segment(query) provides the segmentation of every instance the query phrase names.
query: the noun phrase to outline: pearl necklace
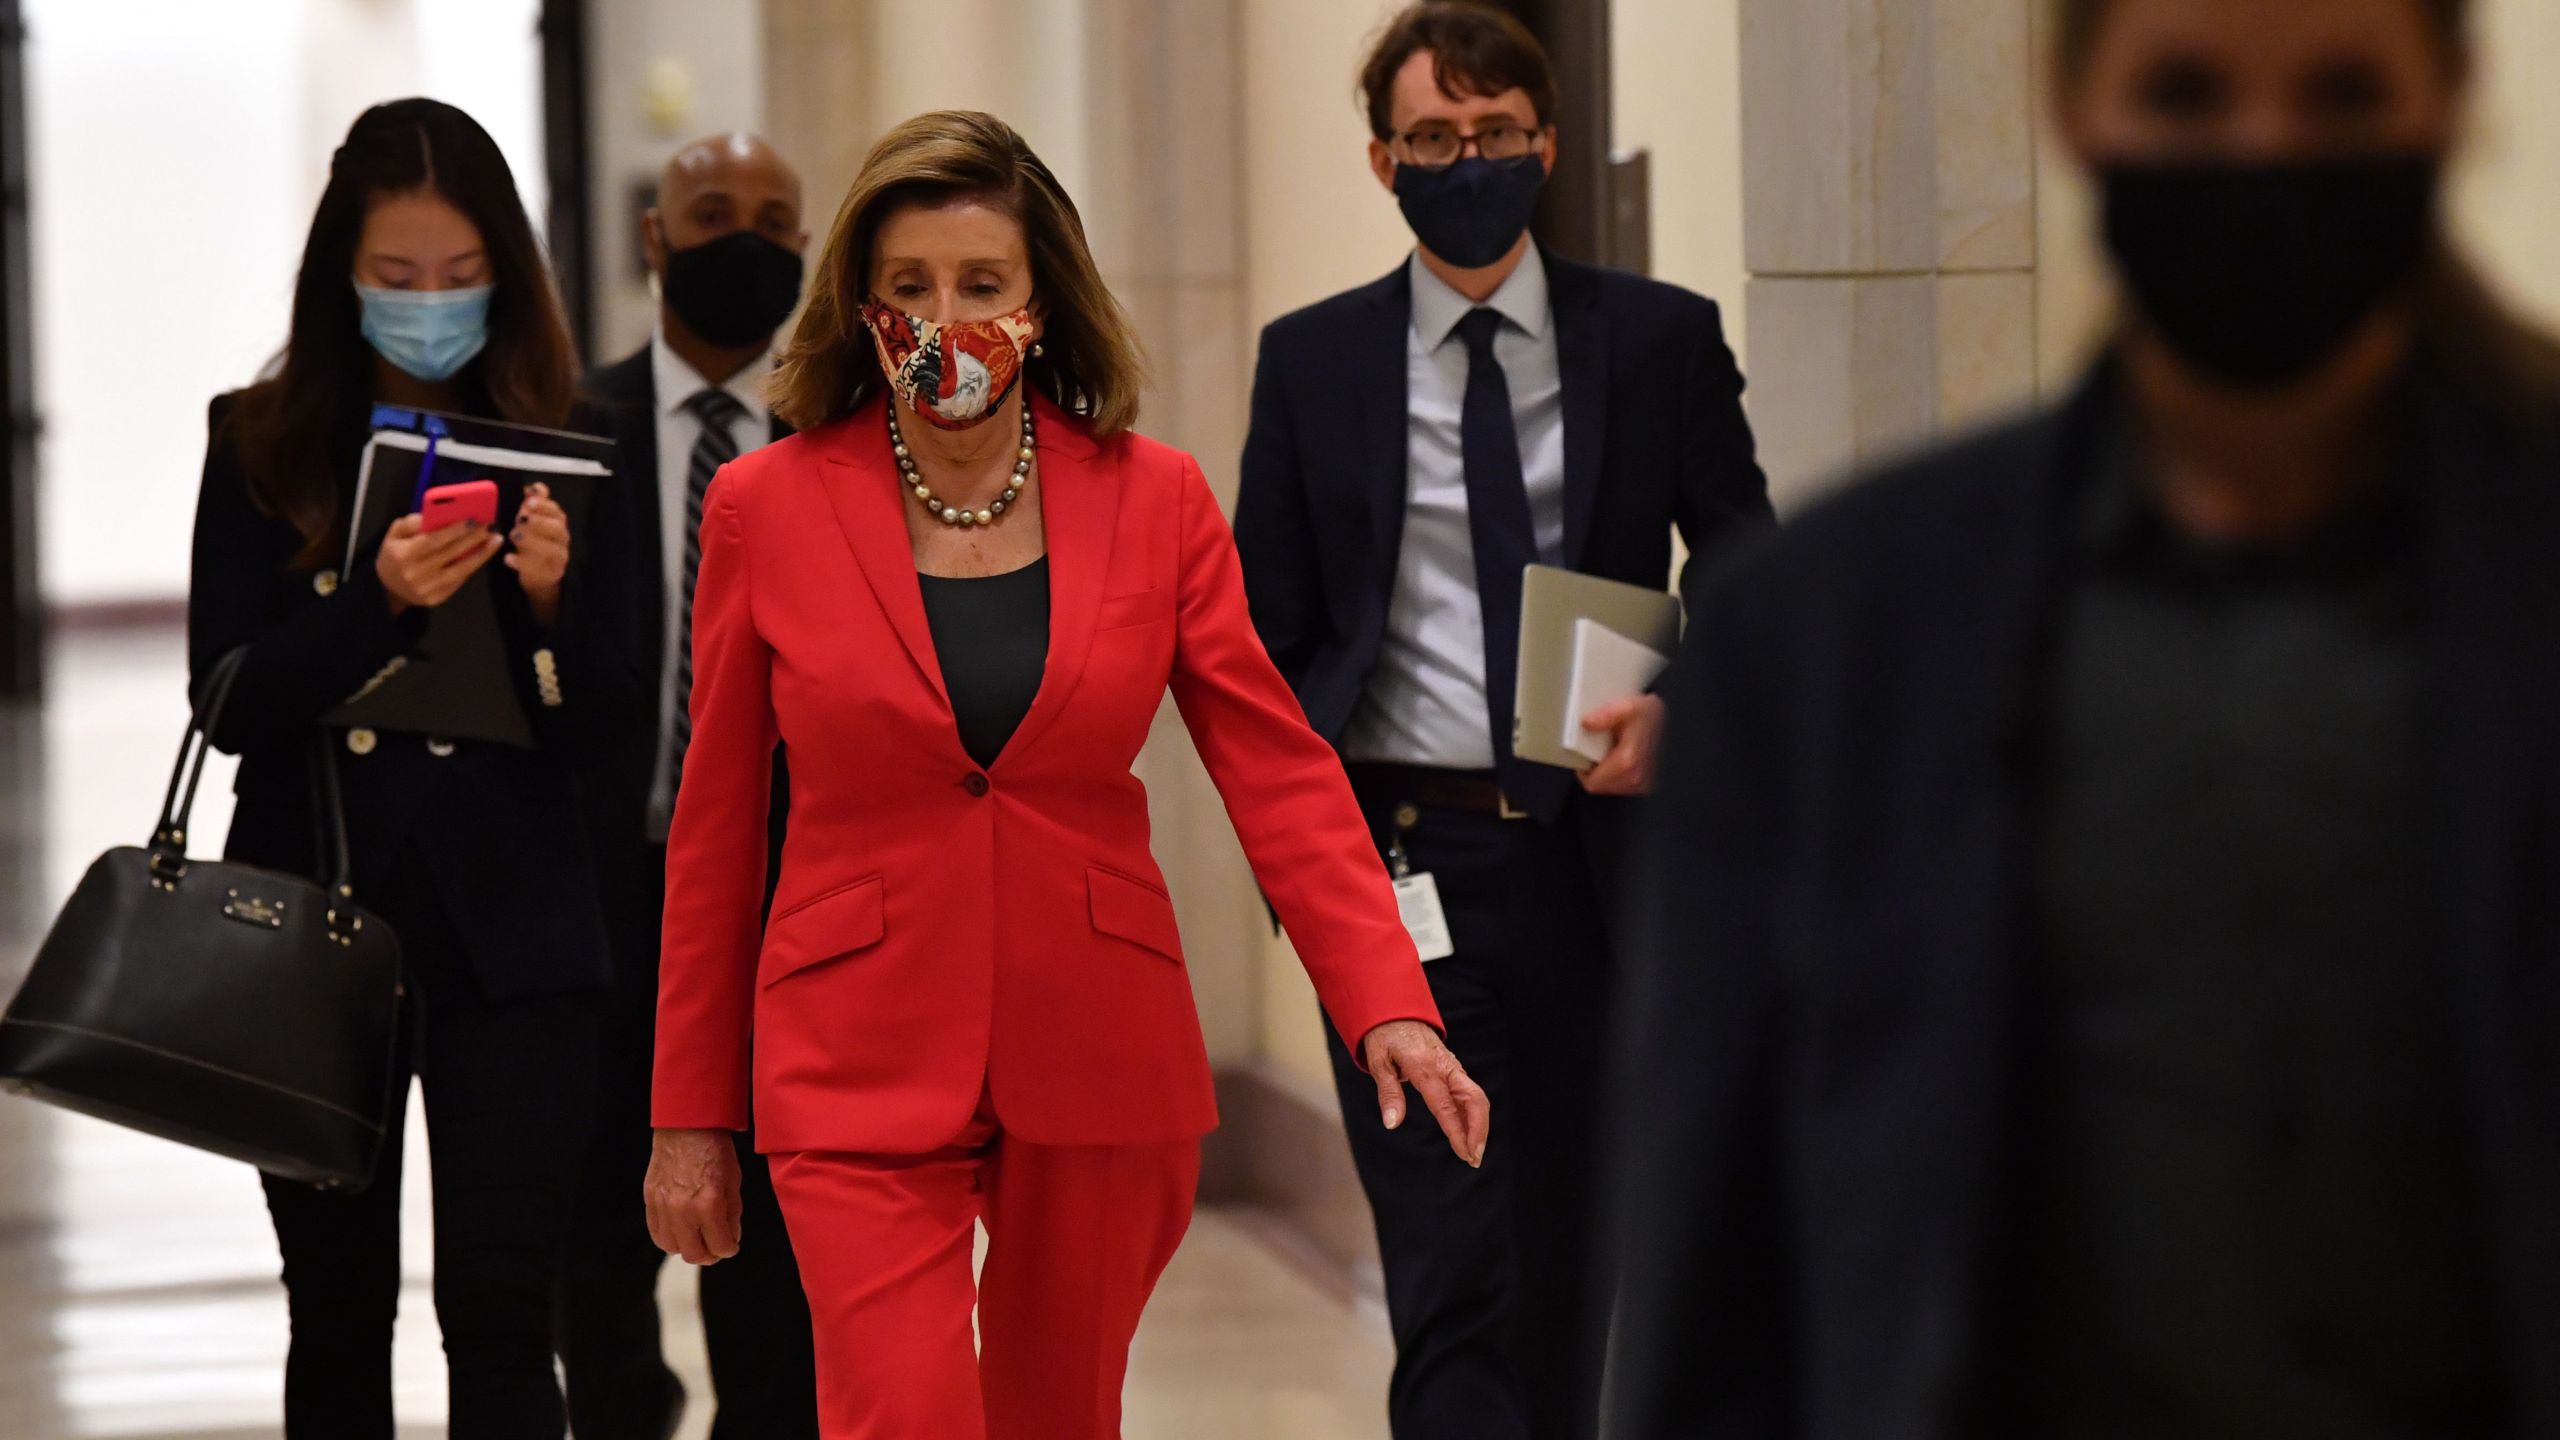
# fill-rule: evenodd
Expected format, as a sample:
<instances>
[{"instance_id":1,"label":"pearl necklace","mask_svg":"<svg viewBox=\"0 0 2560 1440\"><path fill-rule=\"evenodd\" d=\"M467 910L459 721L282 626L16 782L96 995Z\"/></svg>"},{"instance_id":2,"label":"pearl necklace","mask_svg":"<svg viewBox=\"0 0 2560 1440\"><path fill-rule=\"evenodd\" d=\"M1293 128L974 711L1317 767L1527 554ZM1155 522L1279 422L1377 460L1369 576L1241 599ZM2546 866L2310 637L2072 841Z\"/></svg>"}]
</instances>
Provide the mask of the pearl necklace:
<instances>
[{"instance_id":1,"label":"pearl necklace","mask_svg":"<svg viewBox=\"0 0 2560 1440\"><path fill-rule=\"evenodd\" d=\"M902 435L893 404L887 406L889 439L905 485L925 508L947 524L960 528L990 526L1012 506L1026 483L1036 455L1033 407L1027 395L1023 402L1021 443L1012 474L1001 497L988 507L975 510L943 502L922 479Z\"/></svg>"}]
</instances>

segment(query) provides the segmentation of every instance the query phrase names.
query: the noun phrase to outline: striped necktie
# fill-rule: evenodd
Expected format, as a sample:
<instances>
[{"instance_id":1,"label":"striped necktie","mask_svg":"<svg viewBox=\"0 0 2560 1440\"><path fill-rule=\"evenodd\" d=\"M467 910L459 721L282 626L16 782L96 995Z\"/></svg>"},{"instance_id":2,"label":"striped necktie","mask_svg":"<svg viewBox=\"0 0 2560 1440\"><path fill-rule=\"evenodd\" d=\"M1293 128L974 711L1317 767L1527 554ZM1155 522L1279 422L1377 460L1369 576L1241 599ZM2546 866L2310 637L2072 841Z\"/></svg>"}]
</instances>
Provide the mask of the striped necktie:
<instances>
[{"instance_id":1,"label":"striped necktie","mask_svg":"<svg viewBox=\"0 0 2560 1440\"><path fill-rule=\"evenodd\" d=\"M746 414L743 404L725 390L708 387L685 400L683 408L701 424L701 431L690 453L683 551L680 622L677 639L675 703L669 769L671 797L680 778L691 736L690 694L694 675L693 620L697 581L702 555L701 532L708 490L719 468L739 455L734 423Z\"/></svg>"}]
</instances>

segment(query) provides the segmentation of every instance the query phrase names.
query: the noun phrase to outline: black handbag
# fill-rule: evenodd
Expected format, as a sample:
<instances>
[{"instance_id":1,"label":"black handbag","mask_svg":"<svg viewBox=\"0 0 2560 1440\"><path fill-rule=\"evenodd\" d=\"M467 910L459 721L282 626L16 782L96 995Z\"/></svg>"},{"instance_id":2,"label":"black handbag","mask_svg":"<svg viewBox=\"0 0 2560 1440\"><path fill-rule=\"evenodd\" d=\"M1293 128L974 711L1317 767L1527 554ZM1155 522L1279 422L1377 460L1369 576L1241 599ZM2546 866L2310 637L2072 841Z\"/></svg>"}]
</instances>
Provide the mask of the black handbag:
<instances>
[{"instance_id":1,"label":"black handbag","mask_svg":"<svg viewBox=\"0 0 2560 1440\"><path fill-rule=\"evenodd\" d=\"M240 651L216 667L183 741L150 845L112 849L93 864L57 919L0 1022L0 1086L52 1104L250 1164L279 1177L353 1191L370 1182L385 1138L400 1120L394 1083L404 990L398 942L388 926L354 906L346 831L333 752L315 733L312 773L327 883L258 868L186 858L186 832L209 740L246 655Z\"/></svg>"}]
</instances>

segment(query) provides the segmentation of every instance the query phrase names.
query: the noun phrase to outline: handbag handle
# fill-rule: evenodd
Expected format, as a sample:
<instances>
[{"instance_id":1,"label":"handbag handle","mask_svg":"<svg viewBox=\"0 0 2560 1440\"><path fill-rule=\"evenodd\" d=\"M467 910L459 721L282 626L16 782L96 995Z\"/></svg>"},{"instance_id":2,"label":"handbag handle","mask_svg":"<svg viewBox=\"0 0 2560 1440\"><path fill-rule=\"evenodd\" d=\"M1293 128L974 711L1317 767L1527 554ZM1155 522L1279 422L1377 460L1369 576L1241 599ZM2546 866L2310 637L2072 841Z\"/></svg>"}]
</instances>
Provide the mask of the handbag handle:
<instances>
[{"instance_id":1,"label":"handbag handle","mask_svg":"<svg viewBox=\"0 0 2560 1440\"><path fill-rule=\"evenodd\" d=\"M150 867L154 883L172 889L185 872L186 832L210 742L210 731L216 727L250 649L244 645L221 657L207 678L201 697L192 705L189 725L183 737L150 846Z\"/></svg>"},{"instance_id":2,"label":"handbag handle","mask_svg":"<svg viewBox=\"0 0 2560 1440\"><path fill-rule=\"evenodd\" d=\"M148 849L151 880L155 887L173 892L186 873L186 834L211 740L250 651L245 644L221 657L208 677L201 700L195 704L168 785L159 821ZM325 877L331 906L327 918L332 937L345 946L362 924L352 905L352 859L335 756L324 735L314 735L311 761L317 811L315 817L328 871Z\"/></svg>"}]
</instances>

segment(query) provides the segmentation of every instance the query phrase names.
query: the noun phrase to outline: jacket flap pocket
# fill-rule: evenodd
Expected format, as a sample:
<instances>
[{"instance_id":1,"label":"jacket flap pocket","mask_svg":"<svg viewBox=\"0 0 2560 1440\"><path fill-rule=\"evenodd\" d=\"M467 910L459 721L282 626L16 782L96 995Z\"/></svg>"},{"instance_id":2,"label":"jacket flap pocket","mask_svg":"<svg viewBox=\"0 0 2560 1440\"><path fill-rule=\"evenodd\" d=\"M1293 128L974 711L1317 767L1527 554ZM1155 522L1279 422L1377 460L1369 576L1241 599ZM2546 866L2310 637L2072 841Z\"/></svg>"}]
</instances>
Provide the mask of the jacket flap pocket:
<instances>
[{"instance_id":1,"label":"jacket flap pocket","mask_svg":"<svg viewBox=\"0 0 2560 1440\"><path fill-rule=\"evenodd\" d=\"M884 935L883 881L875 875L829 891L778 916L769 926L764 948L763 981L768 983L815 964L878 944Z\"/></svg>"},{"instance_id":2,"label":"jacket flap pocket","mask_svg":"<svg viewBox=\"0 0 2560 1440\"><path fill-rule=\"evenodd\" d=\"M1114 871L1093 867L1088 872L1092 924L1097 931L1136 943L1177 962L1183 959L1177 925L1170 898L1152 886Z\"/></svg>"},{"instance_id":3,"label":"jacket flap pocket","mask_svg":"<svg viewBox=\"0 0 2560 1440\"><path fill-rule=\"evenodd\" d=\"M1162 622L1171 618L1174 604L1168 591L1152 589L1108 596L1102 600L1096 628L1100 632Z\"/></svg>"}]
</instances>

